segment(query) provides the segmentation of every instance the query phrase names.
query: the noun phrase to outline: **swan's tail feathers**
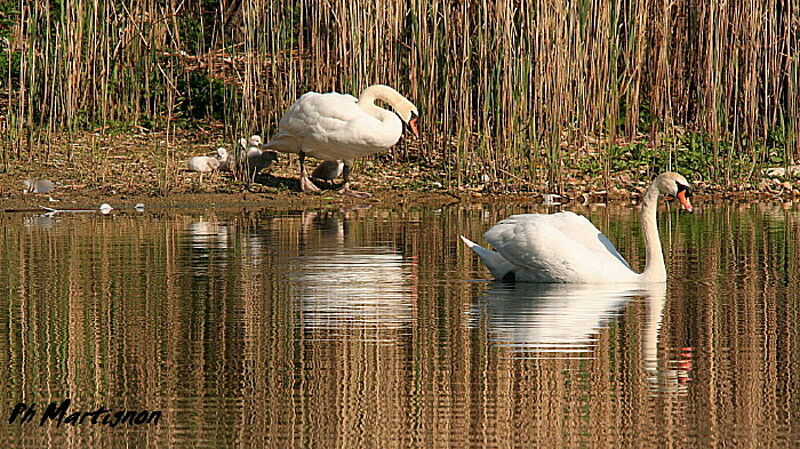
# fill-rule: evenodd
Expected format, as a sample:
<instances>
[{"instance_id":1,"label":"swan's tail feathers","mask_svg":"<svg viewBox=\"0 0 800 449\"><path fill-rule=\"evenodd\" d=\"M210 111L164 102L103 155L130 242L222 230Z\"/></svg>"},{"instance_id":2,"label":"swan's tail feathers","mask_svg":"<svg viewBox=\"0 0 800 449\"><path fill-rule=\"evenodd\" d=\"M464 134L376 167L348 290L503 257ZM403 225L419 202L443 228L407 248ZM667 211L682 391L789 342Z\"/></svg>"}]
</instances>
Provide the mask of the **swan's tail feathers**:
<instances>
[{"instance_id":1,"label":"swan's tail feathers","mask_svg":"<svg viewBox=\"0 0 800 449\"><path fill-rule=\"evenodd\" d=\"M509 273L513 273L516 267L497 252L487 249L468 239L462 235L460 236L464 243L478 255L486 266L497 280L506 280Z\"/></svg>"},{"instance_id":2,"label":"swan's tail feathers","mask_svg":"<svg viewBox=\"0 0 800 449\"><path fill-rule=\"evenodd\" d=\"M473 242L462 235L460 237L462 240L469 248L480 247L477 243Z\"/></svg>"},{"instance_id":3,"label":"swan's tail feathers","mask_svg":"<svg viewBox=\"0 0 800 449\"><path fill-rule=\"evenodd\" d=\"M298 153L301 151L302 143L302 139L298 139L298 138L289 134L280 131L269 140L269 141L262 145L262 149L268 149L286 153Z\"/></svg>"}]
</instances>

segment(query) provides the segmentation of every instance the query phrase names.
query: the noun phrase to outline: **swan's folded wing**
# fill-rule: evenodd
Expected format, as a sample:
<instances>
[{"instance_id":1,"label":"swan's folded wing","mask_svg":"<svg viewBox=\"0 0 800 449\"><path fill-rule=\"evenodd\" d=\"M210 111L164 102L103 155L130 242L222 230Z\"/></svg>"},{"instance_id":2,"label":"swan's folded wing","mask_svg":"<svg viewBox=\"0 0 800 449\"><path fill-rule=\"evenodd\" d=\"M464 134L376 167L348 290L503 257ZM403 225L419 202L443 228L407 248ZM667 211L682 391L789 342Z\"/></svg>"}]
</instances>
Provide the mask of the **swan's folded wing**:
<instances>
[{"instance_id":1,"label":"swan's folded wing","mask_svg":"<svg viewBox=\"0 0 800 449\"><path fill-rule=\"evenodd\" d=\"M574 241L589 250L602 254L609 253L617 259L624 265L629 268L628 264L620 254L611 241L594 226L586 217L567 211L546 215L540 214L519 215L516 217L537 216L541 220L560 230Z\"/></svg>"},{"instance_id":2,"label":"swan's folded wing","mask_svg":"<svg viewBox=\"0 0 800 449\"><path fill-rule=\"evenodd\" d=\"M299 148L288 150L296 152L301 150L316 157L324 159L351 159L359 155L359 148L372 149L375 145L372 130L381 127L381 122L363 111L357 104L357 99L353 96L334 93L321 94L314 92L309 92L300 97L287 111L281 119L278 132L265 147L288 151L281 148L295 146Z\"/></svg>"},{"instance_id":3,"label":"swan's folded wing","mask_svg":"<svg viewBox=\"0 0 800 449\"><path fill-rule=\"evenodd\" d=\"M324 94L309 92L300 97L286 112L281 119L279 124L280 132L288 135L305 137L312 136L319 138L346 127L348 121L352 120L357 113L356 99L351 96L332 93Z\"/></svg>"},{"instance_id":4,"label":"swan's folded wing","mask_svg":"<svg viewBox=\"0 0 800 449\"><path fill-rule=\"evenodd\" d=\"M379 119L365 112L357 103L357 99L349 95L331 93L314 98L316 123L313 132L307 135L322 146L331 145L349 147L355 149L371 150L384 147L382 139L383 133L375 131L382 129L384 125ZM338 154L339 158L350 159L359 155L359 151L353 154ZM348 153L347 148L339 148L338 152Z\"/></svg>"},{"instance_id":5,"label":"swan's folded wing","mask_svg":"<svg viewBox=\"0 0 800 449\"><path fill-rule=\"evenodd\" d=\"M597 237L600 233L587 219L585 223L568 216L559 216L552 220L553 215L528 214L512 216L498 223L487 231L484 237L501 255L514 264L535 275L538 281L569 282L608 282L609 278L616 274L629 272L630 270L613 247L609 250ZM594 231L594 235L590 234L586 224Z\"/></svg>"}]
</instances>

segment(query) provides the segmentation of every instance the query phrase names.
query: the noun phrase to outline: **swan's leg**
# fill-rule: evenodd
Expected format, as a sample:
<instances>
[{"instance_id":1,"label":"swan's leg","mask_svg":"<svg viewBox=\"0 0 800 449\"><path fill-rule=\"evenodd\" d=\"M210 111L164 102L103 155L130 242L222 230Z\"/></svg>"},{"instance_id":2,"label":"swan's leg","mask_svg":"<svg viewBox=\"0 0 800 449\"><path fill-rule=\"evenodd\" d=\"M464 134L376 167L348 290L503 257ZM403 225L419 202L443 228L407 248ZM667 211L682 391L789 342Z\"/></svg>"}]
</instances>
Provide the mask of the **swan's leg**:
<instances>
[{"instance_id":1,"label":"swan's leg","mask_svg":"<svg viewBox=\"0 0 800 449\"><path fill-rule=\"evenodd\" d=\"M352 161L345 161L343 168L343 183L339 191L339 194L351 196L358 198L369 198L373 196L366 192L357 191L350 189L349 184L349 176L350 174Z\"/></svg>"},{"instance_id":2,"label":"swan's leg","mask_svg":"<svg viewBox=\"0 0 800 449\"><path fill-rule=\"evenodd\" d=\"M300 151L299 156L301 190L304 192L319 192L321 191L309 178L306 172L304 163L305 161L305 153Z\"/></svg>"},{"instance_id":3,"label":"swan's leg","mask_svg":"<svg viewBox=\"0 0 800 449\"><path fill-rule=\"evenodd\" d=\"M255 178L258 172L257 165L253 164L255 165L248 168L248 181L251 185L255 183Z\"/></svg>"},{"instance_id":4,"label":"swan's leg","mask_svg":"<svg viewBox=\"0 0 800 449\"><path fill-rule=\"evenodd\" d=\"M254 184L255 181L254 181L257 170L257 166L255 162L252 161L248 158L246 161L246 167L247 181L248 185L253 184Z\"/></svg>"}]
</instances>

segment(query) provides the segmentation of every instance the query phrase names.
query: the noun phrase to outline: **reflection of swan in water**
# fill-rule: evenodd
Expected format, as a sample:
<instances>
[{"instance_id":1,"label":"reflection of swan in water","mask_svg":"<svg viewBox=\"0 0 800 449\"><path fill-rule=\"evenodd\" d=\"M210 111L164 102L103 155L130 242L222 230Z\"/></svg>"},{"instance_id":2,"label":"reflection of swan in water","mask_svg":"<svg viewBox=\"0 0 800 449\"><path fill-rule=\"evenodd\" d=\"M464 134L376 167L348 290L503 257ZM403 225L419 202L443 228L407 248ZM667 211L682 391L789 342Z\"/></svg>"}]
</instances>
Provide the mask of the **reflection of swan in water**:
<instances>
[{"instance_id":1,"label":"reflection of swan in water","mask_svg":"<svg viewBox=\"0 0 800 449\"><path fill-rule=\"evenodd\" d=\"M24 227L31 228L51 229L56 222L53 215L45 214L43 215L38 215L26 217L23 220Z\"/></svg>"},{"instance_id":2,"label":"reflection of swan in water","mask_svg":"<svg viewBox=\"0 0 800 449\"><path fill-rule=\"evenodd\" d=\"M228 245L229 229L228 225L223 222L217 221L211 221L201 218L197 221L187 224L187 230L189 238L190 246L195 249L227 249Z\"/></svg>"},{"instance_id":3,"label":"reflection of swan in water","mask_svg":"<svg viewBox=\"0 0 800 449\"><path fill-rule=\"evenodd\" d=\"M289 262L288 275L292 283L297 286L302 314L302 327L306 330L338 330L367 329L380 332L410 328L413 320L415 299L412 263L405 260L398 249L388 246L360 246L363 242L350 242L346 215L338 212L313 212L303 214L303 248L298 256Z\"/></svg>"},{"instance_id":4,"label":"reflection of swan in water","mask_svg":"<svg viewBox=\"0 0 800 449\"><path fill-rule=\"evenodd\" d=\"M564 353L590 353L600 330L604 324L614 319L629 299L642 294L642 289L636 286L577 284L527 284L493 283L483 296L481 303L485 304L491 337L497 343L510 346L513 351L526 351Z\"/></svg>"},{"instance_id":5,"label":"reflection of swan in water","mask_svg":"<svg viewBox=\"0 0 800 449\"><path fill-rule=\"evenodd\" d=\"M598 335L605 326L615 319L630 300L644 297L646 311L641 340L641 361L647 380L656 391L675 391L681 389L680 385L687 381L691 363L690 349L684 347L681 361L664 361L658 357L658 345L666 292L666 284L636 285L618 285L493 283L482 297L481 305L485 306L487 323L490 333L490 340L524 356L549 356L563 358L573 356L591 357Z\"/></svg>"},{"instance_id":6,"label":"reflection of swan in water","mask_svg":"<svg viewBox=\"0 0 800 449\"><path fill-rule=\"evenodd\" d=\"M643 367L652 391L660 393L671 392L685 392L687 388L685 384L691 380L689 375L692 368L692 359L691 348L681 348L680 360L663 360L659 358L658 347L664 308L666 299L666 284L650 286L646 291L645 299L646 309L646 315L641 346L642 360Z\"/></svg>"}]
</instances>

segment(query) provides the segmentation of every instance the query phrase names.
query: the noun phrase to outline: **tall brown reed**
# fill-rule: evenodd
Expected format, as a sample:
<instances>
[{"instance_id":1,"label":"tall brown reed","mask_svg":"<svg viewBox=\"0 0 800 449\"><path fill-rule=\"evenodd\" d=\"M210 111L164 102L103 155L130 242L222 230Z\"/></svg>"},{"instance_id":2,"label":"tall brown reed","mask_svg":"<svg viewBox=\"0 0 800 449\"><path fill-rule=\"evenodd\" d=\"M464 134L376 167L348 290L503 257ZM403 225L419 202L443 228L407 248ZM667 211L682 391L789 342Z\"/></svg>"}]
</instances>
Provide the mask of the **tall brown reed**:
<instances>
[{"instance_id":1,"label":"tall brown reed","mask_svg":"<svg viewBox=\"0 0 800 449\"><path fill-rule=\"evenodd\" d=\"M423 115L424 139L417 145L400 145L395 156L445 161L455 183L471 183L481 179L560 184L564 158L588 136L599 137L609 148L619 140L649 132L653 146L673 146L677 128L707 134L712 144L712 177L731 179L736 161L764 159L763 143L782 147L785 160L800 158L800 142L797 138L800 71L800 6L793 0L758 0L753 2L629 0L447 2L440 0L348 0L321 2L303 0L183 1L66 0L57 4L20 1L17 25L11 31L9 53L20 55L13 76L4 81L9 104L4 127L18 157L32 157L30 142L57 131L106 126L113 121L167 125L186 116L186 105L214 90L220 81L231 88L206 106L205 114L223 118L232 137L255 131L268 135L284 110L305 90L355 92L375 82L392 84L416 102ZM193 84L191 74L200 74L206 85Z\"/></svg>"}]
</instances>

